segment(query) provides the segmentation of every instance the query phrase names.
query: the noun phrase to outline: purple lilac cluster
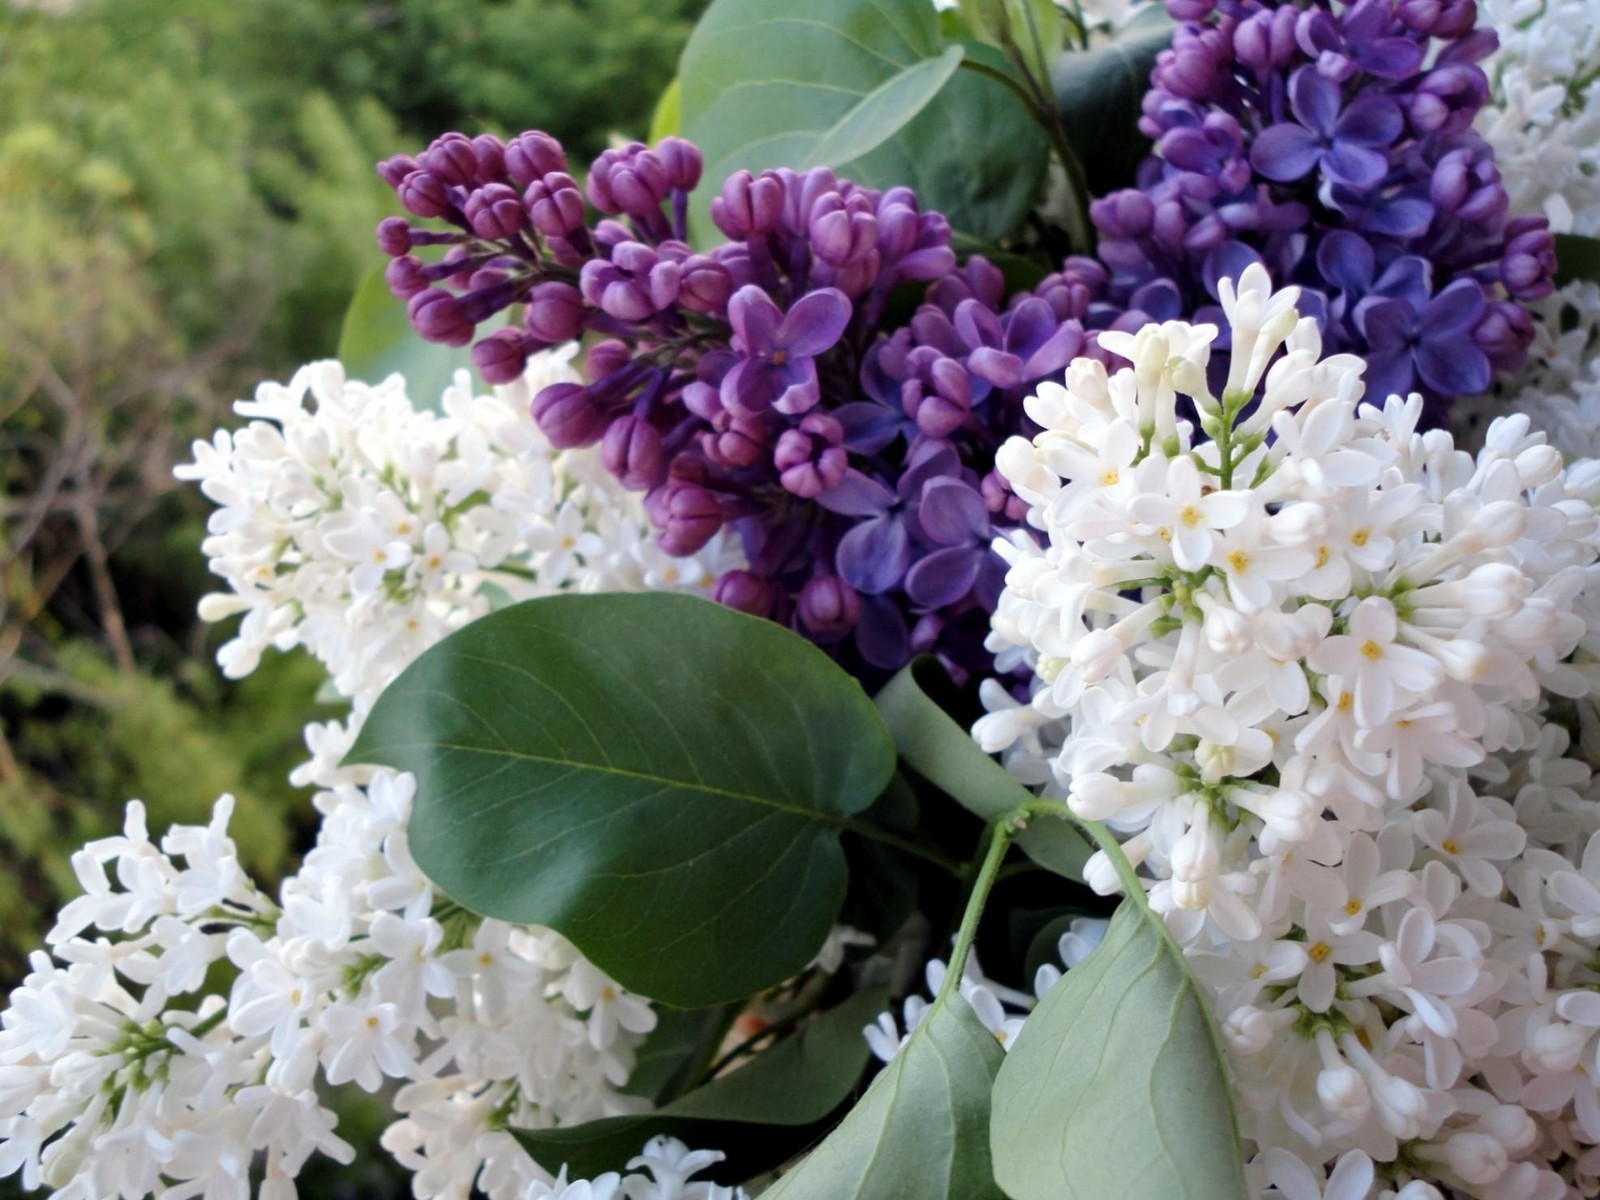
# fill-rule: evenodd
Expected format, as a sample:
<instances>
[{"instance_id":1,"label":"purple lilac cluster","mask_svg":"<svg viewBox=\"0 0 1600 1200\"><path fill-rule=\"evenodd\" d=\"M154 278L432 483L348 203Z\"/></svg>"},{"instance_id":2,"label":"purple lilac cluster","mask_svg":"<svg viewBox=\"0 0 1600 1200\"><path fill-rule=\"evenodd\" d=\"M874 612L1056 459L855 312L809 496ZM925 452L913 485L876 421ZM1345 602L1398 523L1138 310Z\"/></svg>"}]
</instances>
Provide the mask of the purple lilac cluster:
<instances>
[{"instance_id":1,"label":"purple lilac cluster","mask_svg":"<svg viewBox=\"0 0 1600 1200\"><path fill-rule=\"evenodd\" d=\"M1329 349L1355 351L1368 360L1368 393L1421 391L1434 403L1485 391L1497 374L1521 367L1532 339L1532 323L1520 304L1551 292L1555 245L1543 218L1506 219L1508 200L1488 144L1471 129L1488 97L1488 82L1478 63L1497 46L1494 32L1477 28L1474 0L1312 0L1166 0L1179 25L1172 48L1159 56L1140 126L1156 145L1138 173L1138 187L1097 199L1090 212L1101 237L1099 254L1113 275L1106 304L1158 318L1210 319L1217 279L1262 261L1276 282L1303 286L1302 310L1319 317Z\"/></svg>"},{"instance_id":2,"label":"purple lilac cluster","mask_svg":"<svg viewBox=\"0 0 1600 1200\"><path fill-rule=\"evenodd\" d=\"M379 168L411 215L452 225L447 233L395 216L379 226L379 243L392 258L387 279L423 338L472 348L473 360L491 383L515 379L532 352L583 336L588 342L586 383L548 386L533 399L536 422L558 448L600 444L607 469L640 492L664 550L691 555L727 526L741 538L748 566L720 577L712 594L722 603L788 624L866 676L894 670L916 652L936 652L959 674L988 669L982 641L1004 575L991 538L1020 520L1021 508L992 469L997 445L1023 427L1022 398L1086 348L1082 319L1100 279L1084 264L1088 283L1054 276L1040 292L1007 299L1001 272L976 256L958 268L946 219L921 209L911 190L859 188L823 169L734 174L710 204L710 218L728 241L703 254L687 244L688 198L702 172L699 152L680 138L605 151L579 188L555 139L534 131L511 140L446 134L419 156L390 159ZM905 284L923 301L902 329L887 330L886 314L903 308ZM516 305L521 319L479 336L484 321ZM441 244L449 249L432 265L412 251Z\"/></svg>"}]
</instances>

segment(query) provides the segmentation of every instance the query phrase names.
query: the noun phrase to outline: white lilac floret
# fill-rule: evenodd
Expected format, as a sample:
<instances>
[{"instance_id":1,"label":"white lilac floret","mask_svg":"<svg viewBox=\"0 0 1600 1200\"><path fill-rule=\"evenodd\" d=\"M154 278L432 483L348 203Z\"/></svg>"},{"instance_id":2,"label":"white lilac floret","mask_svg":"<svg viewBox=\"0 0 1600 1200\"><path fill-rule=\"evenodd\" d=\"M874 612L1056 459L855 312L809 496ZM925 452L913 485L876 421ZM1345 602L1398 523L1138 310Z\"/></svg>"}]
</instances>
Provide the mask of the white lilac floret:
<instances>
[{"instance_id":1,"label":"white lilac floret","mask_svg":"<svg viewBox=\"0 0 1600 1200\"><path fill-rule=\"evenodd\" d=\"M1593 720L1597 525L1594 471L1564 464L1522 416L1496 421L1476 458L1456 449L1445 432L1418 433L1419 397L1363 397L1361 359L1323 356L1316 325L1295 313L1296 289L1274 292L1262 269L1220 287L1234 355L1228 386L1214 395L1206 373L1217 328L1168 321L1110 343L1131 365L1112 373L1082 360L1028 403L1041 434L1006 445L999 466L1031 506L1028 529L998 547L1011 564L990 641L1001 665L1027 667L1034 682L1022 701L993 684L975 735L1026 780L1115 831L1210 993L1231 1055L1256 1187L1273 1196L1453 1195L1538 1200L1600 1183L1600 1012L1595 1004L1600 812L1587 760ZM1120 887L1099 855L1087 875L1102 892Z\"/></svg>"}]
</instances>

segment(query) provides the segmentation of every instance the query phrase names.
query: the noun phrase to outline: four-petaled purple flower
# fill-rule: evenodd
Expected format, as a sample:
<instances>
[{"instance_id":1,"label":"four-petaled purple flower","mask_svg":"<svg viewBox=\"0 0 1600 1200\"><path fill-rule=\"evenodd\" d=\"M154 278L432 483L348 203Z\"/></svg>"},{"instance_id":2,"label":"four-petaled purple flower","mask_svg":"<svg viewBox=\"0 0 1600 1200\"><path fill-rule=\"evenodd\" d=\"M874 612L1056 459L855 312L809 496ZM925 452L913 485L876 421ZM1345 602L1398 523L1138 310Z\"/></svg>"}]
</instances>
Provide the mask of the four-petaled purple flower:
<instances>
[{"instance_id":1,"label":"four-petaled purple flower","mask_svg":"<svg viewBox=\"0 0 1600 1200\"><path fill-rule=\"evenodd\" d=\"M1357 306L1355 317L1368 343L1366 381L1368 393L1379 398L1410 391L1414 373L1428 389L1443 395L1472 395L1484 392L1493 378L1489 359L1472 338L1487 306L1481 288L1471 279L1453 281L1419 309L1406 299L1373 298Z\"/></svg>"},{"instance_id":2,"label":"four-petaled purple flower","mask_svg":"<svg viewBox=\"0 0 1600 1200\"><path fill-rule=\"evenodd\" d=\"M743 355L721 382L722 403L729 408L757 414L771 408L788 415L803 414L819 404L820 394L815 358L829 350L839 341L851 319L852 307L848 298L836 288L820 288L801 297L785 315L761 287L749 284L736 291L728 302L728 318L735 334L734 348Z\"/></svg>"},{"instance_id":3,"label":"four-petaled purple flower","mask_svg":"<svg viewBox=\"0 0 1600 1200\"><path fill-rule=\"evenodd\" d=\"M1264 129L1255 140L1250 157L1251 165L1270 180L1293 183L1319 167L1327 180L1368 189L1381 181L1390 168L1386 151L1404 129L1404 120L1397 104L1387 96L1367 93L1343 106L1339 85L1311 66L1303 66L1291 77L1289 87L1290 106L1298 122L1283 122Z\"/></svg>"}]
</instances>

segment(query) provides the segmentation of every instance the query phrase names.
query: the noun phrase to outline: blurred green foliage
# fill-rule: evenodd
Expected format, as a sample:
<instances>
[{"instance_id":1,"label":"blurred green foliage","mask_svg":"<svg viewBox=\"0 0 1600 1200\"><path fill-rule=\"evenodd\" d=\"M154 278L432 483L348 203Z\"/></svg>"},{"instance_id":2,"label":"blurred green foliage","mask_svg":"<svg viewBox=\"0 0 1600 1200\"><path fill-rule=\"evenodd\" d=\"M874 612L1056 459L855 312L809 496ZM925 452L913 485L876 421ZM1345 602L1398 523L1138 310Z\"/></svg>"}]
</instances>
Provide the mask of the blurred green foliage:
<instances>
[{"instance_id":1,"label":"blurred green foliage","mask_svg":"<svg viewBox=\"0 0 1600 1200\"><path fill-rule=\"evenodd\" d=\"M302 725L334 714L314 703L323 672L303 656L271 658L247 681L223 681L211 658L225 632L200 626L194 604L211 584L199 546L210 505L170 473L192 440L234 423L229 402L306 361L335 353L342 316L358 280L380 262L371 230L397 206L371 168L378 158L419 149L440 132L545 128L565 140L578 164L617 135L642 137L702 0L215 0L0 0L0 390L0 913L0 993L19 977L61 902L78 891L69 858L87 840L116 831L129 798L145 800L153 834L174 822L205 822L220 793L237 796L233 832L251 870L270 887L291 869L315 830L315 813L286 775L303 756ZM364 1097L365 1105L342 1102L345 1135L362 1148L359 1169L306 1176L302 1195L401 1195L405 1182L376 1142L384 1107Z\"/></svg>"}]
</instances>

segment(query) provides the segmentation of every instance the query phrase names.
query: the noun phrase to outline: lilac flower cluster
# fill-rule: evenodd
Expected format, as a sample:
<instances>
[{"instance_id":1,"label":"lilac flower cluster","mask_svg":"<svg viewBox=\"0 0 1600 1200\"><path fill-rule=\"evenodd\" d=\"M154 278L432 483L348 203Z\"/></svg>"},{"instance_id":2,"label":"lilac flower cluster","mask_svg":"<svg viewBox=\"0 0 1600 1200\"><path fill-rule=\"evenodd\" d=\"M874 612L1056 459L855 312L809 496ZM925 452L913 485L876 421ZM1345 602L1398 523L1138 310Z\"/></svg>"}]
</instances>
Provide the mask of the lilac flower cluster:
<instances>
[{"instance_id":1,"label":"lilac flower cluster","mask_svg":"<svg viewBox=\"0 0 1600 1200\"><path fill-rule=\"evenodd\" d=\"M446 134L417 158L388 159L379 169L411 214L455 226L443 233L397 217L382 222L378 241L393 258L387 277L423 338L472 348L473 359L490 383L516 378L531 352L586 336L586 382L547 386L534 398L534 418L556 447L601 444L605 466L628 486L646 493L645 507L668 553L691 555L726 525L741 537L748 566L721 576L712 595L725 604L788 624L866 675L895 669L916 652L936 652L958 673L988 669L983 639L1004 568L989 546L997 529L1016 523L1022 507L992 468L997 445L1023 427L1022 397L1086 349L1082 319L1100 281L1070 282L1062 276L1006 305L1003 276L981 257L958 268L946 219L922 210L910 189L871 190L838 179L828 170L737 172L710 204L711 219L728 241L703 254L687 245L688 196L702 173L699 153L680 138L604 151L579 190L557 142L539 132L509 140ZM923 289L923 302L903 329L885 331L885 313L902 307L901 285ZM521 320L478 336L485 320L518 304ZM413 249L448 245L441 261L429 265Z\"/></svg>"},{"instance_id":2,"label":"lilac flower cluster","mask_svg":"<svg viewBox=\"0 0 1600 1200\"><path fill-rule=\"evenodd\" d=\"M1366 358L1368 391L1378 396L1420 390L1434 402L1483 392L1498 374L1522 366L1533 334L1529 316L1517 302L1538 299L1551 291L1555 248L1544 218L1507 219L1508 200L1489 146L1471 127L1488 98L1488 83L1477 63L1496 47L1494 32L1476 28L1475 0L1167 0L1179 25L1172 48L1159 56L1140 126L1156 144L1133 189L1112 193L1091 205L1102 257L1112 274L1108 304L1159 319L1212 320L1216 314L1216 280L1260 261L1278 281L1302 286L1301 310L1319 319L1329 350L1352 350Z\"/></svg>"}]
</instances>

